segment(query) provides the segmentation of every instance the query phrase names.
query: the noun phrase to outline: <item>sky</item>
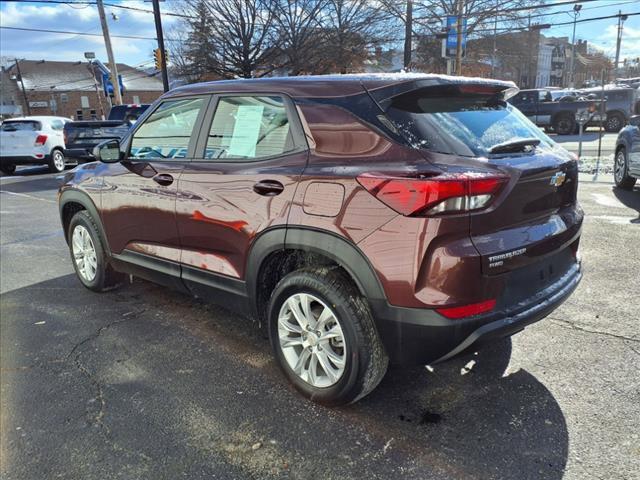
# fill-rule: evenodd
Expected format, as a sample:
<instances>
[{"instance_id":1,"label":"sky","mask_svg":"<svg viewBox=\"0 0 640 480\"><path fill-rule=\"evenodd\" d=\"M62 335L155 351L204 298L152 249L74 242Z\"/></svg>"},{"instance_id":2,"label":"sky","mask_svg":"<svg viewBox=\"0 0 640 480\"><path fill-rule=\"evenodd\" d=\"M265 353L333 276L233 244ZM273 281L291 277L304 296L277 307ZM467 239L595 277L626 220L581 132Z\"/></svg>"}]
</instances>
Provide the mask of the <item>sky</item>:
<instances>
[{"instance_id":1,"label":"sky","mask_svg":"<svg viewBox=\"0 0 640 480\"><path fill-rule=\"evenodd\" d=\"M102 61L107 61L96 5L49 4L24 1L20 2L0 0L0 27L14 27L59 30L97 34L98 36L20 31L0 28L0 56L7 58L62 60L73 61L84 60L84 52L91 51ZM130 35L155 38L154 16L150 13L105 6L115 55L117 62L135 66L148 67L153 65L153 49L157 47L156 40L118 38L117 35ZM617 18L577 24L576 38L583 39L612 57L615 53L617 25ZM599 0L583 4L580 19L617 14L619 9L624 13L640 13L640 0ZM640 58L640 15L631 17L625 22L621 58ZM571 4L548 9L551 15L535 20L546 23L567 22L573 19ZM163 15L164 36L170 38L180 27L180 18ZM136 0L105 0L109 4L118 4L150 11L152 7L150 1ZM551 27L543 32L545 36L565 36L572 38L572 25ZM161 11L168 12L179 8L180 0L173 0L161 3ZM550 5L562 0L549 0Z\"/></svg>"}]
</instances>

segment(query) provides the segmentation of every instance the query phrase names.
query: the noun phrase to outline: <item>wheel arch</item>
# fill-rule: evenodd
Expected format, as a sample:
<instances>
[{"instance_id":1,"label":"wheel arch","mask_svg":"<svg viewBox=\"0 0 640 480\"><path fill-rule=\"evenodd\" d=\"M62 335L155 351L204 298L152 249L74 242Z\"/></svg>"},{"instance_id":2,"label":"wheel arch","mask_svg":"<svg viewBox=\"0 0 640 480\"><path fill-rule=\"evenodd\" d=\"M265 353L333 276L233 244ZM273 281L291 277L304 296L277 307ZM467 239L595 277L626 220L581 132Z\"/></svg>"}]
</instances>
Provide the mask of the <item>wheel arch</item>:
<instances>
[{"instance_id":1,"label":"wheel arch","mask_svg":"<svg viewBox=\"0 0 640 480\"><path fill-rule=\"evenodd\" d=\"M110 256L111 252L107 242L105 233L98 210L93 201L88 194L77 190L65 190L60 194L59 201L59 211L65 239L68 244L68 230L71 219L78 211L86 210L91 215L97 226L101 235L106 252Z\"/></svg>"},{"instance_id":2,"label":"wheel arch","mask_svg":"<svg viewBox=\"0 0 640 480\"><path fill-rule=\"evenodd\" d=\"M356 245L333 233L312 228L298 227L281 227L264 232L255 242L247 259L246 282L247 292L252 303L253 313L259 320L263 320L263 308L280 278L292 271L307 266L335 265L345 271L361 294L369 299L382 299L386 298L381 284L373 268L365 256Z\"/></svg>"}]
</instances>

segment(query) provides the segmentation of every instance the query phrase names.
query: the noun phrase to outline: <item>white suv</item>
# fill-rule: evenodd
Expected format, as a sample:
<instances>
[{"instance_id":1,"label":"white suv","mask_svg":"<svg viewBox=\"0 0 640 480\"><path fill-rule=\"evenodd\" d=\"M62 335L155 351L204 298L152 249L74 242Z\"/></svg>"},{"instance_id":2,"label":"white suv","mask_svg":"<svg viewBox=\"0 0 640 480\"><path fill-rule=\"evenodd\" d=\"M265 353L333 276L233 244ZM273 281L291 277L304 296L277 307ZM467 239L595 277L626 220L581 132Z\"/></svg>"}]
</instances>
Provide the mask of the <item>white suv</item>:
<instances>
[{"instance_id":1,"label":"white suv","mask_svg":"<svg viewBox=\"0 0 640 480\"><path fill-rule=\"evenodd\" d=\"M12 174L15 170L17 165L48 165L51 172L62 172L65 167L63 128L65 123L71 120L67 118L51 116L31 116L5 120L0 127L0 171L5 174Z\"/></svg>"}]
</instances>

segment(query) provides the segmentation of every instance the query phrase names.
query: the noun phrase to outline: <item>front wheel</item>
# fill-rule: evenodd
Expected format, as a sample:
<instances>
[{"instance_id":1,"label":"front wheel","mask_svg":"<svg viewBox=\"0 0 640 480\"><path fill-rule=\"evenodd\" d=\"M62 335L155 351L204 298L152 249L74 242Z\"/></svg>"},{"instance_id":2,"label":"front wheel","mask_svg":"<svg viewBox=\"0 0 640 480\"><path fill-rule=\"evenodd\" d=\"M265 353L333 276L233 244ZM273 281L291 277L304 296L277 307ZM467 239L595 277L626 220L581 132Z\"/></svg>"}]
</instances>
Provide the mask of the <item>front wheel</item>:
<instances>
[{"instance_id":1,"label":"front wheel","mask_svg":"<svg viewBox=\"0 0 640 480\"><path fill-rule=\"evenodd\" d=\"M64 155L62 151L56 149L52 151L51 155L51 159L50 159L48 164L50 172L55 173L60 173L64 171L65 167L65 159Z\"/></svg>"},{"instance_id":2,"label":"front wheel","mask_svg":"<svg viewBox=\"0 0 640 480\"><path fill-rule=\"evenodd\" d=\"M276 286L269 304L269 333L276 360L285 375L303 395L319 403L333 406L355 402L369 393L376 387L386 372L388 360L367 304L347 276L337 268L322 267L298 270L287 275Z\"/></svg>"},{"instance_id":3,"label":"front wheel","mask_svg":"<svg viewBox=\"0 0 640 480\"><path fill-rule=\"evenodd\" d=\"M626 150L623 146L616 154L614 166L614 180L617 187L627 190L631 190L636 183L636 179L628 175L628 166Z\"/></svg>"},{"instance_id":4,"label":"front wheel","mask_svg":"<svg viewBox=\"0 0 640 480\"><path fill-rule=\"evenodd\" d=\"M71 220L68 232L69 246L74 268L79 279L86 288L99 292L105 291L113 288L120 283L122 275L114 271L109 264L100 234L95 222L89 213L83 210L75 214Z\"/></svg>"}]
</instances>

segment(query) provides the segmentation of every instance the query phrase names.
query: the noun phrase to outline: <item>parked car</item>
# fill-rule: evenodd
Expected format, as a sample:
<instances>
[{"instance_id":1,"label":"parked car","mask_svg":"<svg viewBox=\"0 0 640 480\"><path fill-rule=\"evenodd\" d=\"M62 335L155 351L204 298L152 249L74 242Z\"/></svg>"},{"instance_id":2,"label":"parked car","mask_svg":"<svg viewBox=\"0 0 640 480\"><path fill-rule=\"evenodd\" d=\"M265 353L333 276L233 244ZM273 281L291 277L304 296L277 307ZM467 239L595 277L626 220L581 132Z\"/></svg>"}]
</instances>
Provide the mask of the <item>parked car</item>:
<instances>
[{"instance_id":1,"label":"parked car","mask_svg":"<svg viewBox=\"0 0 640 480\"><path fill-rule=\"evenodd\" d=\"M604 127L607 132L616 133L620 131L628 122L631 116L635 114L640 114L640 94L638 89L624 86L610 86L605 86L604 93L604 98L606 101L606 117L604 120ZM593 99L603 99L603 91L602 87L581 90L581 94L586 97Z\"/></svg>"},{"instance_id":2,"label":"parked car","mask_svg":"<svg viewBox=\"0 0 640 480\"><path fill-rule=\"evenodd\" d=\"M432 364L445 361L492 339L508 336L547 316L572 293L582 276L578 252L583 213L577 202L577 161L504 100L517 90L512 82L406 74L321 76L222 81L185 86L168 92L141 117L122 141L108 140L93 150L100 163L84 164L65 175L59 198L61 220L77 276L85 287L100 292L113 287L128 273L194 294L255 318L268 329L276 360L289 380L309 399L331 405L353 402L372 391L384 375L389 361L402 364Z\"/></svg>"},{"instance_id":3,"label":"parked car","mask_svg":"<svg viewBox=\"0 0 640 480\"><path fill-rule=\"evenodd\" d=\"M630 118L628 125L619 132L616 144L614 170L614 180L616 185L622 189L631 190L640 176L640 114Z\"/></svg>"},{"instance_id":4,"label":"parked car","mask_svg":"<svg viewBox=\"0 0 640 480\"><path fill-rule=\"evenodd\" d=\"M146 104L130 104L128 105L116 105L111 108L108 120L96 120L68 122L64 129L64 135L66 146L65 155L81 162L94 161L92 151L95 146L103 141L110 139L121 139L138 118L150 106Z\"/></svg>"},{"instance_id":5,"label":"parked car","mask_svg":"<svg viewBox=\"0 0 640 480\"><path fill-rule=\"evenodd\" d=\"M552 130L559 135L567 135L575 133L578 127L576 120L576 113L580 110L587 110L594 113L590 121L587 125L597 123L600 118L598 113L599 101L587 100L571 97L571 101L567 101L566 96L558 98L557 102L553 100L553 95L558 92L551 92L545 89L533 89L531 90L522 90L508 101L515 106L535 124Z\"/></svg>"},{"instance_id":6,"label":"parked car","mask_svg":"<svg viewBox=\"0 0 640 480\"><path fill-rule=\"evenodd\" d=\"M8 175L14 173L17 165L48 165L51 172L62 172L65 167L63 128L65 123L71 120L67 118L51 116L30 116L5 120L0 127L0 171Z\"/></svg>"}]
</instances>

